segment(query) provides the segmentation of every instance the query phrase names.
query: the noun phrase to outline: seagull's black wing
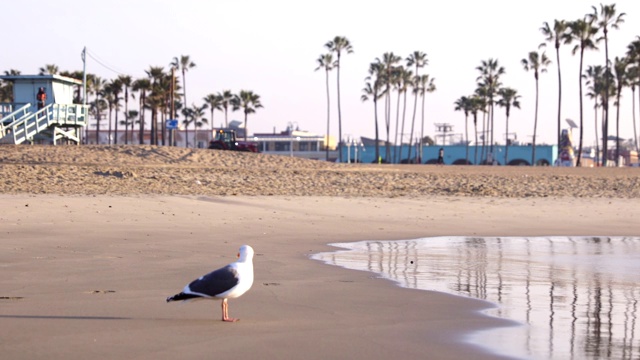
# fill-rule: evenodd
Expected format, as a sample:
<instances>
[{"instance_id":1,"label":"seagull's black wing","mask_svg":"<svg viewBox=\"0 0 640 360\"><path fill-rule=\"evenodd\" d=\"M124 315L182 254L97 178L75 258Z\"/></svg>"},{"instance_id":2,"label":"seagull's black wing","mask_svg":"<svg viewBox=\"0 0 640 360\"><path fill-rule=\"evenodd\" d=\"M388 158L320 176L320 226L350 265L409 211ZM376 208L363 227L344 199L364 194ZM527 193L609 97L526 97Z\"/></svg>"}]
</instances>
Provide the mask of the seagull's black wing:
<instances>
[{"instance_id":1,"label":"seagull's black wing","mask_svg":"<svg viewBox=\"0 0 640 360\"><path fill-rule=\"evenodd\" d=\"M239 281L238 273L236 269L230 265L228 265L220 269L214 271L195 280L188 285L189 292L214 297L231 289L237 285Z\"/></svg>"}]
</instances>

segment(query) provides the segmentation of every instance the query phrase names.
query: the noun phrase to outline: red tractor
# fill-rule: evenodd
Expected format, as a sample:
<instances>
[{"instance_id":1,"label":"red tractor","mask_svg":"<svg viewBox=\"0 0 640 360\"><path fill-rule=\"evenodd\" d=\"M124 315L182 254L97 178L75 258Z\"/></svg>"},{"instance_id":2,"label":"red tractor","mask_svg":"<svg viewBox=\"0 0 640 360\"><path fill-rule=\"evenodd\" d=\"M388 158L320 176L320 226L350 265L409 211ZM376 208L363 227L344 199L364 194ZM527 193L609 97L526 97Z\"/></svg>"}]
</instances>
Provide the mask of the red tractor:
<instances>
[{"instance_id":1,"label":"red tractor","mask_svg":"<svg viewBox=\"0 0 640 360\"><path fill-rule=\"evenodd\" d=\"M226 130L220 129L218 130L214 130L214 138L209 144L209 149L228 150L239 151L252 152L256 153L259 152L256 144L252 142L247 142L237 141L235 131L231 130Z\"/></svg>"}]
</instances>

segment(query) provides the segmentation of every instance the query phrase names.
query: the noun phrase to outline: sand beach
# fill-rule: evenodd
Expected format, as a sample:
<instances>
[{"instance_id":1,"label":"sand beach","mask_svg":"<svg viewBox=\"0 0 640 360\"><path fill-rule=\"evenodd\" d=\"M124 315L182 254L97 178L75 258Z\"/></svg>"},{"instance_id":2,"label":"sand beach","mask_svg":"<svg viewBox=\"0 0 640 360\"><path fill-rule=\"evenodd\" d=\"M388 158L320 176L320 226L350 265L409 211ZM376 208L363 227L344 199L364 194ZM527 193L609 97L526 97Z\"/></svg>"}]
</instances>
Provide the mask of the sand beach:
<instances>
[{"instance_id":1,"label":"sand beach","mask_svg":"<svg viewBox=\"0 0 640 360\"><path fill-rule=\"evenodd\" d=\"M312 254L333 250L329 243L369 240L395 240L437 236L640 236L640 170L629 168L474 167L409 165L336 164L257 154L147 146L7 146L0 146L0 319L0 351L6 359L130 358L135 359L203 358L414 359L493 359L501 357L460 341L467 333L486 328L509 325L509 321L481 314L491 303L441 293L402 288L371 273L347 270L309 259ZM218 300L176 304L163 301L195 277L233 261L240 245L247 243L256 250L254 287L240 299L230 300L230 314L242 320L236 323L221 323Z\"/></svg>"}]
</instances>

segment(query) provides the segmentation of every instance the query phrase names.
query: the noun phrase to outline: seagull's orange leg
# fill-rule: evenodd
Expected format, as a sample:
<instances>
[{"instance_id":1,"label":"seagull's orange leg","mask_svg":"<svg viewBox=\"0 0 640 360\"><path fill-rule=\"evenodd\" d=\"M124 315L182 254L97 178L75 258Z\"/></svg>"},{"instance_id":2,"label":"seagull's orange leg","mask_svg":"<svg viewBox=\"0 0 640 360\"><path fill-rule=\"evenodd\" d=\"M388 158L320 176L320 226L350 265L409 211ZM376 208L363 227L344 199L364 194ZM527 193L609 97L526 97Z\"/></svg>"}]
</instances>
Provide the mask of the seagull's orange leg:
<instances>
[{"instance_id":1,"label":"seagull's orange leg","mask_svg":"<svg viewBox=\"0 0 640 360\"><path fill-rule=\"evenodd\" d=\"M227 300L226 298L222 300L222 321L229 322L235 322L239 320L239 319L234 318L230 318L228 315L228 305Z\"/></svg>"}]
</instances>

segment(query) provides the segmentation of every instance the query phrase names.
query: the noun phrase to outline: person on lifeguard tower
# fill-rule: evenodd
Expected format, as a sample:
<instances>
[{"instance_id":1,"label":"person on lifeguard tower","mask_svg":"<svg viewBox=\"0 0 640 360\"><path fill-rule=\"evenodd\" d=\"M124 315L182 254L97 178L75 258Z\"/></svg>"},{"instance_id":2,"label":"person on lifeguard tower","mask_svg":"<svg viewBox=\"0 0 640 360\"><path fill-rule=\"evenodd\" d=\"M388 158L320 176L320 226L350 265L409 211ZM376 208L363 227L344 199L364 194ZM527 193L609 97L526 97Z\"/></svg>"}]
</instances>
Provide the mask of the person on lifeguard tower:
<instances>
[{"instance_id":1,"label":"person on lifeguard tower","mask_svg":"<svg viewBox=\"0 0 640 360\"><path fill-rule=\"evenodd\" d=\"M46 102L46 98L47 96L44 87L40 87L38 92L36 96L37 102L37 106L38 110L44 108Z\"/></svg>"}]
</instances>

